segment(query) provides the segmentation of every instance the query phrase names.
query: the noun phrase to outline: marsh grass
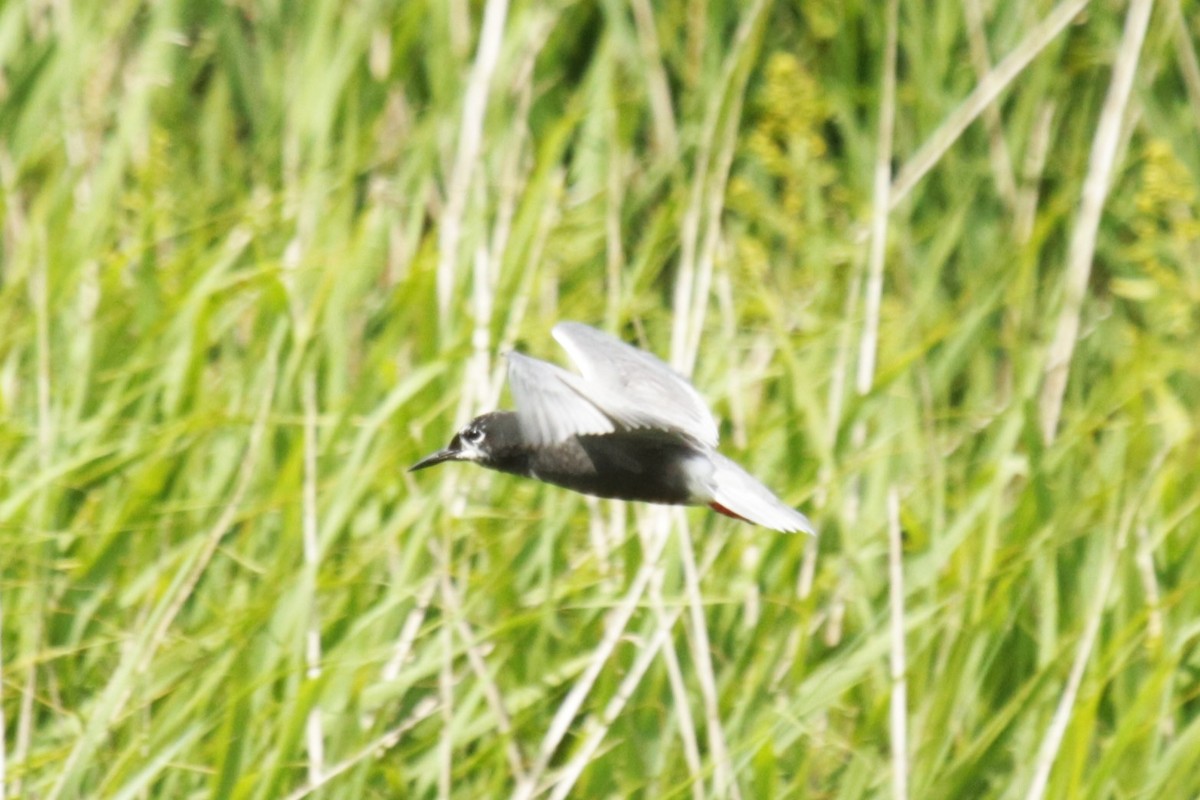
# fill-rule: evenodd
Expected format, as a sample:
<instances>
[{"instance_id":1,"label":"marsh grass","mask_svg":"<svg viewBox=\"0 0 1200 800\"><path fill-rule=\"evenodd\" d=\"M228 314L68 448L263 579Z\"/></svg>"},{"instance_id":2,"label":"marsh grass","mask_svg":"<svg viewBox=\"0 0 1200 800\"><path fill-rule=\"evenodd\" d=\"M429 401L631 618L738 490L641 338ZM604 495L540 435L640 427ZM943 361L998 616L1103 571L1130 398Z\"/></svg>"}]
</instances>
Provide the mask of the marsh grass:
<instances>
[{"instance_id":1,"label":"marsh grass","mask_svg":"<svg viewBox=\"0 0 1200 800\"><path fill-rule=\"evenodd\" d=\"M1200 361L1200 77L1196 2L1156 5L1141 40L1142 3L899 4L891 17L880 3L333 3L303 5L7 3L0 8L0 560L0 797L791 796L816 797L1191 797L1200 794ZM559 358L548 329L562 317L595 323L664 355L690 374L723 421L724 448L817 522L818 540L773 534L700 510L630 508L459 465L411 476L404 470L473 414L503 402L503 350Z\"/></svg>"}]
</instances>

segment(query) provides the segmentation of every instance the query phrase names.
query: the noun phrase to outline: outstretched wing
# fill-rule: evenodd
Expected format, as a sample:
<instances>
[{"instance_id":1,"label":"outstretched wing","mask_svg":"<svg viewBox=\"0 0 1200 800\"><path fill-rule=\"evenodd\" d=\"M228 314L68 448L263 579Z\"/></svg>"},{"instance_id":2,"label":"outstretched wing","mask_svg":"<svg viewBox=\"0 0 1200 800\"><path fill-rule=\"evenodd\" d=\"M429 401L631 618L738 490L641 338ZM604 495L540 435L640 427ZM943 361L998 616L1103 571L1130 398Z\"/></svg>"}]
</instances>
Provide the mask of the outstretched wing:
<instances>
[{"instance_id":1,"label":"outstretched wing","mask_svg":"<svg viewBox=\"0 0 1200 800\"><path fill-rule=\"evenodd\" d=\"M577 382L574 387L597 409L622 429L659 429L683 434L704 445L715 447L718 441L718 427L708 407L691 383L655 356L589 326L574 322L561 322L553 328L552 333L582 374L582 381L569 373Z\"/></svg>"},{"instance_id":2,"label":"outstretched wing","mask_svg":"<svg viewBox=\"0 0 1200 800\"><path fill-rule=\"evenodd\" d=\"M615 429L613 421L580 390L584 381L581 377L549 363L513 352L507 354L509 386L515 402L518 419L525 437L531 443L539 446L560 442L573 436L612 433Z\"/></svg>"}]
</instances>

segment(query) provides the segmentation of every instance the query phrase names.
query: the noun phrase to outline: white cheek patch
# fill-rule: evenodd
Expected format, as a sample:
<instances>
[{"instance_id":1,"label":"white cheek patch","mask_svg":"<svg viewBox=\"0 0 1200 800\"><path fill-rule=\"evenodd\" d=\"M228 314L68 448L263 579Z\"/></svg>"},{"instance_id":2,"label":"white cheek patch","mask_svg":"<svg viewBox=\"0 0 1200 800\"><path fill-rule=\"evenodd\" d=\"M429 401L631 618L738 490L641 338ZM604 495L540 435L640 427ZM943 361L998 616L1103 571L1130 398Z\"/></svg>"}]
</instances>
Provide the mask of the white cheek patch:
<instances>
[{"instance_id":1,"label":"white cheek patch","mask_svg":"<svg viewBox=\"0 0 1200 800\"><path fill-rule=\"evenodd\" d=\"M486 454L477 445L463 440L461 448L461 456L462 460L475 461L481 461L486 458Z\"/></svg>"}]
</instances>

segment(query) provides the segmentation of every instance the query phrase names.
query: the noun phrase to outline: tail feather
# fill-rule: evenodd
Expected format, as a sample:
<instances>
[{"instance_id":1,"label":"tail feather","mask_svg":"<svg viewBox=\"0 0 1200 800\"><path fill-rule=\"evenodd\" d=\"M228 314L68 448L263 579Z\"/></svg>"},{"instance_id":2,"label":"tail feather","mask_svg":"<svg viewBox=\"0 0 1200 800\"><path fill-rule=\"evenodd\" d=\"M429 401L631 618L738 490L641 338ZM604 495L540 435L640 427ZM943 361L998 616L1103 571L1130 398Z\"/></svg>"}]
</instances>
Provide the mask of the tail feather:
<instances>
[{"instance_id":1,"label":"tail feather","mask_svg":"<svg viewBox=\"0 0 1200 800\"><path fill-rule=\"evenodd\" d=\"M715 452L713 456L716 466L713 474L714 488L712 501L715 509L723 513L781 532L804 532L815 536L815 528L805 515L784 503L765 486L732 461Z\"/></svg>"}]
</instances>

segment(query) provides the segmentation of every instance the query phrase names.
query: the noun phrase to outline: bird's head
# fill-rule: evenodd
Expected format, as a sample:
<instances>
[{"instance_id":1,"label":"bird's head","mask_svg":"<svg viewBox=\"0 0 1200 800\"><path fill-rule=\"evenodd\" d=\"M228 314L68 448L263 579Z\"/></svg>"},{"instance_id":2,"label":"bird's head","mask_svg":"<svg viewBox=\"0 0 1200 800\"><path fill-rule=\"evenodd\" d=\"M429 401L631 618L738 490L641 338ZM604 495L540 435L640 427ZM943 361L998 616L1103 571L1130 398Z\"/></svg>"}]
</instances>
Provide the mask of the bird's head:
<instances>
[{"instance_id":1,"label":"bird's head","mask_svg":"<svg viewBox=\"0 0 1200 800\"><path fill-rule=\"evenodd\" d=\"M520 429L514 413L499 411L478 416L455 434L447 447L425 457L409 468L410 473L448 461L467 461L490 467L496 466L520 444Z\"/></svg>"}]
</instances>

